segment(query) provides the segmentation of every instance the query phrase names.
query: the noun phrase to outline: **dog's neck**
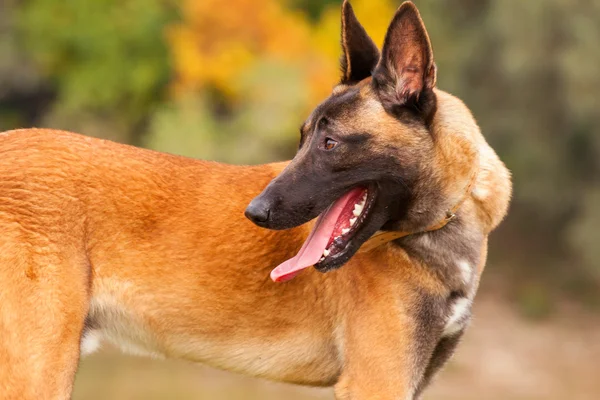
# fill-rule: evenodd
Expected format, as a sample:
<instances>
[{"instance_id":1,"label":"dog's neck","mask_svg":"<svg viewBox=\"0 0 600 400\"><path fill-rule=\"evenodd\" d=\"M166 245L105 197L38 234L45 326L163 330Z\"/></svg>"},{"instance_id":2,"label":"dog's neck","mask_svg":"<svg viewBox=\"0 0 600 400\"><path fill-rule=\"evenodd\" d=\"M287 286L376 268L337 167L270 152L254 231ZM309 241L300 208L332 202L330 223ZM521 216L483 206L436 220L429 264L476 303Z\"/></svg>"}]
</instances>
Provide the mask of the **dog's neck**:
<instances>
[{"instance_id":1,"label":"dog's neck","mask_svg":"<svg viewBox=\"0 0 600 400\"><path fill-rule=\"evenodd\" d=\"M476 158L476 163L472 173L463 191L453 205L446 209L443 218L437 220L437 222L428 226L424 229L412 231L378 231L361 246L358 253L367 252L391 241L417 233L424 233L438 230L443 228L456 217L456 213L471 194L476 183L479 170L477 166L478 158Z\"/></svg>"}]
</instances>

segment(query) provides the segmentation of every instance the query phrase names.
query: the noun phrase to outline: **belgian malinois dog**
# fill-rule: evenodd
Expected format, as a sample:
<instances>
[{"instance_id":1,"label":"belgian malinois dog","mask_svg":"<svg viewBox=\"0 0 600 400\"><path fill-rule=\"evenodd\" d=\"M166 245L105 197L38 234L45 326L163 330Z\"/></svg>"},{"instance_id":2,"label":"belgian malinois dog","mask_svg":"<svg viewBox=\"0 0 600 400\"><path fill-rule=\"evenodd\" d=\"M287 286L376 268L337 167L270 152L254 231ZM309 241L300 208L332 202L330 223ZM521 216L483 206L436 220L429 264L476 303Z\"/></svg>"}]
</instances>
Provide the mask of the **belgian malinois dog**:
<instances>
[{"instance_id":1,"label":"belgian malinois dog","mask_svg":"<svg viewBox=\"0 0 600 400\"><path fill-rule=\"evenodd\" d=\"M59 131L31 129L0 133L0 398L5 399L69 399L80 355L94 350L100 341L108 341L131 353L186 359L269 379L318 386L334 385L337 399L416 399L453 351L469 320L471 306L486 259L487 237L506 214L511 188L509 173L482 136L474 118L460 100L435 88L436 72L430 40L415 5L404 2L390 23L381 54L345 2L342 11L343 77L329 98L315 109L303 125L299 149L292 162L249 167L218 164L169 155Z\"/></svg>"}]
</instances>

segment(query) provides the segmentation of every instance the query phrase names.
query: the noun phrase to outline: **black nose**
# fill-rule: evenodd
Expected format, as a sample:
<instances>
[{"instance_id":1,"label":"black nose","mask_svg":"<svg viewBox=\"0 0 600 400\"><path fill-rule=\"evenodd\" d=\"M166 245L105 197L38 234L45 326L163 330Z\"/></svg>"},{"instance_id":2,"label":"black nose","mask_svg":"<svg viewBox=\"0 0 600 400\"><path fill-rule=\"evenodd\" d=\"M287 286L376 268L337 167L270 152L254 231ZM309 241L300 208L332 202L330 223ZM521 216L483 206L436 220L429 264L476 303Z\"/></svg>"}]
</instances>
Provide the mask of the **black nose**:
<instances>
[{"instance_id":1,"label":"black nose","mask_svg":"<svg viewBox=\"0 0 600 400\"><path fill-rule=\"evenodd\" d=\"M257 225L261 225L268 221L270 212L270 207L268 203L259 197L257 197L250 202L245 211L245 216Z\"/></svg>"}]
</instances>

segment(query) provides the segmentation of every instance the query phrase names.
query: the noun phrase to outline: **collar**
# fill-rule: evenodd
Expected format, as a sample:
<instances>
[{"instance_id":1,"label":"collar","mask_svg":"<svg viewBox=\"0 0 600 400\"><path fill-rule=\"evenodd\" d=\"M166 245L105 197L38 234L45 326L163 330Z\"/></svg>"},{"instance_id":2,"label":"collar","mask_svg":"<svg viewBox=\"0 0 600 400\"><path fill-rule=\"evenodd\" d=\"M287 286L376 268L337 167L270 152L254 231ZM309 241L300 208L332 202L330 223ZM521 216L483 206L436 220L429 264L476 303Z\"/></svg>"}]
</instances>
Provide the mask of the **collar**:
<instances>
[{"instance_id":1,"label":"collar","mask_svg":"<svg viewBox=\"0 0 600 400\"><path fill-rule=\"evenodd\" d=\"M358 253L362 253L367 252L382 245L394 240L414 234L435 231L444 227L456 217L456 213L471 193L477 177L479 170L475 169L471 176L467 185L463 193L455 205L446 211L446 215L443 219L431 226L430 226L423 230L413 232L395 231L378 231L363 244L358 251Z\"/></svg>"}]
</instances>

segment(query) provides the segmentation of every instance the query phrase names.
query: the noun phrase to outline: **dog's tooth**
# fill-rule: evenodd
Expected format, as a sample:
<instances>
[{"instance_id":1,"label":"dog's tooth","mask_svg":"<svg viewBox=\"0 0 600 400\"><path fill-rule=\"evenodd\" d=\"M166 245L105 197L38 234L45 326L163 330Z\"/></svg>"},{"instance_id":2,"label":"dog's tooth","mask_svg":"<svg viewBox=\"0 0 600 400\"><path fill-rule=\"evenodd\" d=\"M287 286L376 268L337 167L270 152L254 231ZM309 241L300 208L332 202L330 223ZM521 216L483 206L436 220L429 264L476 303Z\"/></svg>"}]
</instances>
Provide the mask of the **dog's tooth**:
<instances>
[{"instance_id":1,"label":"dog's tooth","mask_svg":"<svg viewBox=\"0 0 600 400\"><path fill-rule=\"evenodd\" d=\"M325 249L323 252L323 256L326 257L329 255L330 251L331 250Z\"/></svg>"},{"instance_id":2,"label":"dog's tooth","mask_svg":"<svg viewBox=\"0 0 600 400\"><path fill-rule=\"evenodd\" d=\"M319 260L319 262L322 262L325 258L326 257L321 257Z\"/></svg>"},{"instance_id":3,"label":"dog's tooth","mask_svg":"<svg viewBox=\"0 0 600 400\"><path fill-rule=\"evenodd\" d=\"M355 221L356 223L357 218L355 217L350 219L350 224L351 226L354 225Z\"/></svg>"},{"instance_id":4,"label":"dog's tooth","mask_svg":"<svg viewBox=\"0 0 600 400\"><path fill-rule=\"evenodd\" d=\"M356 204L353 211L353 215L356 217L358 217L361 213L363 209L364 205L360 204Z\"/></svg>"},{"instance_id":5,"label":"dog's tooth","mask_svg":"<svg viewBox=\"0 0 600 400\"><path fill-rule=\"evenodd\" d=\"M342 234L343 235L344 235L350 231L350 230L349 228L345 228L341 230Z\"/></svg>"}]
</instances>

